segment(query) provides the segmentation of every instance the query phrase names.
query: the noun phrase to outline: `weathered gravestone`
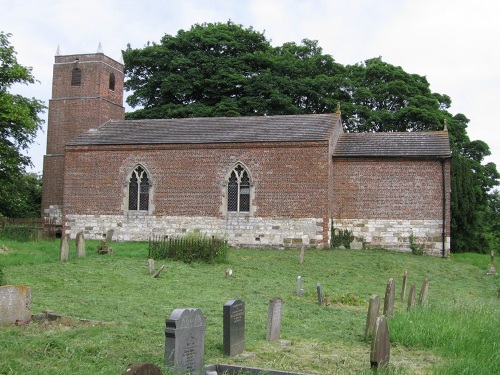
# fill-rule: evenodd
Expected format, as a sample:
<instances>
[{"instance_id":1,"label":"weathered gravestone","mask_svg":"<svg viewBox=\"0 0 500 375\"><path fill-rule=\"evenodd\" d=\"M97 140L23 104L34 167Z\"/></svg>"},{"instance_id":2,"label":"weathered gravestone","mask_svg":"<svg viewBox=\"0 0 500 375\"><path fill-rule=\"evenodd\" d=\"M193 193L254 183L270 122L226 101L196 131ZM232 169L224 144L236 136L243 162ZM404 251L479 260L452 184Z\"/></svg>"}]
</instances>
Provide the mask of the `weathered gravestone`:
<instances>
[{"instance_id":1,"label":"weathered gravestone","mask_svg":"<svg viewBox=\"0 0 500 375\"><path fill-rule=\"evenodd\" d=\"M206 328L206 319L203 315L200 309L190 308L182 308L180 309L175 309L166 321L166 326L165 333L166 337L165 354L165 365L172 371L182 374L198 374L203 367L204 361L204 340Z\"/></svg>"},{"instance_id":2,"label":"weathered gravestone","mask_svg":"<svg viewBox=\"0 0 500 375\"><path fill-rule=\"evenodd\" d=\"M113 229L109 229L108 231L107 229L105 240L107 242L111 242L113 237L114 231Z\"/></svg>"},{"instance_id":3,"label":"weathered gravestone","mask_svg":"<svg viewBox=\"0 0 500 375\"><path fill-rule=\"evenodd\" d=\"M303 264L304 263L305 251L305 245L302 245L299 258L299 264Z\"/></svg>"},{"instance_id":4,"label":"weathered gravestone","mask_svg":"<svg viewBox=\"0 0 500 375\"><path fill-rule=\"evenodd\" d=\"M282 301L279 297L274 297L269 301L268 318L267 332L266 339L269 341L275 341L280 339L280 331L282 315Z\"/></svg>"},{"instance_id":5,"label":"weathered gravestone","mask_svg":"<svg viewBox=\"0 0 500 375\"><path fill-rule=\"evenodd\" d=\"M376 321L379 315L380 305L380 299L378 295L372 295L370 298L365 329L365 339L369 338L373 333Z\"/></svg>"},{"instance_id":6,"label":"weathered gravestone","mask_svg":"<svg viewBox=\"0 0 500 375\"><path fill-rule=\"evenodd\" d=\"M60 247L60 260L64 262L69 260L69 244L68 237L65 235L64 234L61 238Z\"/></svg>"},{"instance_id":7,"label":"weathered gravestone","mask_svg":"<svg viewBox=\"0 0 500 375\"><path fill-rule=\"evenodd\" d=\"M26 286L21 286L8 285L4 286L0 286L0 324L28 323L31 319L31 310L30 312L31 295L30 288Z\"/></svg>"},{"instance_id":8,"label":"weathered gravestone","mask_svg":"<svg viewBox=\"0 0 500 375\"><path fill-rule=\"evenodd\" d=\"M139 363L137 364L133 364L129 365L127 369L123 374L124 375L162 375L161 369L157 366L153 364L149 363Z\"/></svg>"},{"instance_id":9,"label":"weathered gravestone","mask_svg":"<svg viewBox=\"0 0 500 375\"><path fill-rule=\"evenodd\" d=\"M76 241L77 257L85 257L85 242L84 235L82 231L81 231L77 233L76 237Z\"/></svg>"},{"instance_id":10,"label":"weathered gravestone","mask_svg":"<svg viewBox=\"0 0 500 375\"><path fill-rule=\"evenodd\" d=\"M387 320L385 316L378 317L375 325L374 334L372 340L370 357L371 367L382 367L386 366L389 362L390 358L390 346L389 331L387 323Z\"/></svg>"},{"instance_id":11,"label":"weathered gravestone","mask_svg":"<svg viewBox=\"0 0 500 375\"><path fill-rule=\"evenodd\" d=\"M427 279L428 278L424 279L420 292L419 299L419 304L422 306L426 306L428 301L429 284L429 280Z\"/></svg>"},{"instance_id":12,"label":"weathered gravestone","mask_svg":"<svg viewBox=\"0 0 500 375\"><path fill-rule=\"evenodd\" d=\"M317 289L318 303L319 305L323 305L323 292L322 287L320 283L317 283Z\"/></svg>"},{"instance_id":13,"label":"weathered gravestone","mask_svg":"<svg viewBox=\"0 0 500 375\"><path fill-rule=\"evenodd\" d=\"M407 311L410 311L415 305L415 301L416 297L415 296L416 292L416 288L415 284L412 284L410 288L408 300Z\"/></svg>"},{"instance_id":14,"label":"weathered gravestone","mask_svg":"<svg viewBox=\"0 0 500 375\"><path fill-rule=\"evenodd\" d=\"M407 279L407 273L406 269L403 276L402 285L401 300L404 301L406 295Z\"/></svg>"},{"instance_id":15,"label":"weathered gravestone","mask_svg":"<svg viewBox=\"0 0 500 375\"><path fill-rule=\"evenodd\" d=\"M297 277L296 294L298 296L302 296L304 293L304 289L302 287L302 277L300 276Z\"/></svg>"},{"instance_id":16,"label":"weathered gravestone","mask_svg":"<svg viewBox=\"0 0 500 375\"><path fill-rule=\"evenodd\" d=\"M245 350L245 303L242 301L237 299L228 301L223 307L223 349L224 355L233 356L240 354Z\"/></svg>"},{"instance_id":17,"label":"weathered gravestone","mask_svg":"<svg viewBox=\"0 0 500 375\"><path fill-rule=\"evenodd\" d=\"M386 291L384 299L384 309L383 314L387 317L392 317L394 314L394 308L395 290L395 286L394 279L390 278L388 281L386 288Z\"/></svg>"},{"instance_id":18,"label":"weathered gravestone","mask_svg":"<svg viewBox=\"0 0 500 375\"><path fill-rule=\"evenodd\" d=\"M148 266L150 275L152 275L154 272L155 263L154 259L148 259Z\"/></svg>"}]
</instances>

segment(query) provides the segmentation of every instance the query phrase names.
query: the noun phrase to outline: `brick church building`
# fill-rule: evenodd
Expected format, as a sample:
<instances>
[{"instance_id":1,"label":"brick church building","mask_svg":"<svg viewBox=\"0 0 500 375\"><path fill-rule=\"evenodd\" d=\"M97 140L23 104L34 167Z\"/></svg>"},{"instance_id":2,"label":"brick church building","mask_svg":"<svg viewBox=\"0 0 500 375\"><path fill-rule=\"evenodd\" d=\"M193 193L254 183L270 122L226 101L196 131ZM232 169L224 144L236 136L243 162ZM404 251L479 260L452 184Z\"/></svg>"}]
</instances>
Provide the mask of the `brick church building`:
<instances>
[{"instance_id":1,"label":"brick church building","mask_svg":"<svg viewBox=\"0 0 500 375\"><path fill-rule=\"evenodd\" d=\"M173 236L195 231L225 237L231 245L284 247L293 246L329 246L332 230L349 229L356 238L355 247L410 250L410 234L432 254L446 256L450 251L450 145L447 131L403 133L343 133L340 114L141 120L124 120L123 93L124 65L99 52L94 54L55 56L52 99L49 104L47 150L44 161L42 210L45 217L54 217L60 222L64 234L74 237L82 230L87 238L101 239L108 229L113 229L117 239L127 241L146 240L153 234Z\"/></svg>"}]
</instances>

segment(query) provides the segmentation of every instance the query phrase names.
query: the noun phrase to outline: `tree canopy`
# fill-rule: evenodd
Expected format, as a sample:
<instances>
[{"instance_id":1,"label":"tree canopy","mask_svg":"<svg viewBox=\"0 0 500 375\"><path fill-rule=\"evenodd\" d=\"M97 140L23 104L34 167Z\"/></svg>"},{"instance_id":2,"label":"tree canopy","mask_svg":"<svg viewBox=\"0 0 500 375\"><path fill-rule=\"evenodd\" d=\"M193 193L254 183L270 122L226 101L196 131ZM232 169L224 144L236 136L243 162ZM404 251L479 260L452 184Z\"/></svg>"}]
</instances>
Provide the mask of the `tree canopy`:
<instances>
[{"instance_id":1,"label":"tree canopy","mask_svg":"<svg viewBox=\"0 0 500 375\"><path fill-rule=\"evenodd\" d=\"M484 219L495 202L490 202L492 189L498 185L500 176L494 163L483 164L484 158L491 154L488 145L480 140L471 141L466 133L469 120L464 114L450 114L451 98L445 94L433 93L426 77L405 72L403 68L386 63L379 57L366 60L362 63L344 66L336 62L332 56L324 54L317 41L305 39L299 44L290 42L274 48L264 34L230 22L224 23L209 23L193 25L190 30L180 30L176 36L165 35L158 44L149 42L144 48L134 49L129 45L123 54L125 63L126 89L132 92L126 101L133 107L143 107L126 115L128 119L294 114L331 113L336 111L338 102L342 102L342 119L345 132L433 131L448 128L453 155L452 182L452 251L487 251Z\"/></svg>"},{"instance_id":2,"label":"tree canopy","mask_svg":"<svg viewBox=\"0 0 500 375\"><path fill-rule=\"evenodd\" d=\"M0 157L0 182L4 183L25 170L31 163L30 158L23 153L33 141L43 122L39 115L44 111L45 107L42 102L34 98L27 98L20 95L13 94L9 92L14 84L32 84L36 82L29 67L25 67L18 63L15 50L8 40L11 35L0 31Z\"/></svg>"}]
</instances>

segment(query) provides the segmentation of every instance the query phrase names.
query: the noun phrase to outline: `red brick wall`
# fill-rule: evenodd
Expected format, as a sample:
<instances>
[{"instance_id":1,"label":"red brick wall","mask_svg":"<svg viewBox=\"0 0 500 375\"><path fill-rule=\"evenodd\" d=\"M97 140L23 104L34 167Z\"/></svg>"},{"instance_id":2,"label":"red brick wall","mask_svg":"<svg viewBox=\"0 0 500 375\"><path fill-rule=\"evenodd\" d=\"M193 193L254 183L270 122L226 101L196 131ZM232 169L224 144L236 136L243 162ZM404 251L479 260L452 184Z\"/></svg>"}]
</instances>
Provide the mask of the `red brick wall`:
<instances>
[{"instance_id":1,"label":"red brick wall","mask_svg":"<svg viewBox=\"0 0 500 375\"><path fill-rule=\"evenodd\" d=\"M295 143L280 146L276 144L239 144L207 146L171 146L79 147L74 146L66 148L64 208L65 214L125 214L123 205L124 199L123 187L132 168L139 163L147 169L154 191L154 215L219 216L223 200L221 189L227 174L238 161L242 163L249 169L255 189L255 198L252 203L256 208L255 215L265 217L321 217L328 223L328 178L330 158L327 142L319 143Z\"/></svg>"},{"instance_id":2,"label":"red brick wall","mask_svg":"<svg viewBox=\"0 0 500 375\"><path fill-rule=\"evenodd\" d=\"M389 220L407 219L412 220L441 220L443 216L442 160L382 159L353 159L334 159L333 170L334 205L332 216L337 219L356 219L363 218ZM448 159L445 164L447 233L449 234L449 221L450 167Z\"/></svg>"}]
</instances>

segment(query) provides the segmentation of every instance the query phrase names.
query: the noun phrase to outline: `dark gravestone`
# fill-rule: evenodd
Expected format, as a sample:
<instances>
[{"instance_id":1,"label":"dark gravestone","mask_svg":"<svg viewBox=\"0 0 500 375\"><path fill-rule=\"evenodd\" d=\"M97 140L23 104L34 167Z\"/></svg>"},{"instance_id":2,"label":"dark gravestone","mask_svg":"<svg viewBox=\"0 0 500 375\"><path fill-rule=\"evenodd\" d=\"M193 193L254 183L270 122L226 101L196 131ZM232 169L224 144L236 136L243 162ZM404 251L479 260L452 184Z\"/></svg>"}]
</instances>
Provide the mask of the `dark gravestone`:
<instances>
[{"instance_id":1,"label":"dark gravestone","mask_svg":"<svg viewBox=\"0 0 500 375\"><path fill-rule=\"evenodd\" d=\"M181 309L175 309L172 313L169 319L166 320L166 326L165 333L166 337L165 354L165 363L168 368L175 372L182 374L198 374L203 367L204 361L204 340L206 328L206 319L203 315L200 309L190 308L185 308Z\"/></svg>"},{"instance_id":2,"label":"dark gravestone","mask_svg":"<svg viewBox=\"0 0 500 375\"><path fill-rule=\"evenodd\" d=\"M137 364L131 364L123 374L124 375L162 375L161 369L157 366L153 364L149 363L139 363Z\"/></svg>"},{"instance_id":3,"label":"dark gravestone","mask_svg":"<svg viewBox=\"0 0 500 375\"><path fill-rule=\"evenodd\" d=\"M401 296L401 300L404 301L406 295L407 279L407 272L406 269L403 276L402 287Z\"/></svg>"},{"instance_id":4,"label":"dark gravestone","mask_svg":"<svg viewBox=\"0 0 500 375\"><path fill-rule=\"evenodd\" d=\"M376 321L378 317L380 308L380 299L378 295L372 295L370 298L365 329L365 339L369 338L373 333Z\"/></svg>"},{"instance_id":5,"label":"dark gravestone","mask_svg":"<svg viewBox=\"0 0 500 375\"><path fill-rule=\"evenodd\" d=\"M224 355L233 356L240 354L245 350L245 303L240 300L229 300L223 307L223 349Z\"/></svg>"},{"instance_id":6,"label":"dark gravestone","mask_svg":"<svg viewBox=\"0 0 500 375\"><path fill-rule=\"evenodd\" d=\"M387 283L385 296L384 301L384 309L383 314L387 317L392 317L394 314L394 308L395 290L395 286L394 279L390 278Z\"/></svg>"},{"instance_id":7,"label":"dark gravestone","mask_svg":"<svg viewBox=\"0 0 500 375\"><path fill-rule=\"evenodd\" d=\"M274 297L269 301L268 320L267 332L266 339L269 341L275 341L280 339L280 331L282 315L282 301L279 297Z\"/></svg>"},{"instance_id":8,"label":"dark gravestone","mask_svg":"<svg viewBox=\"0 0 500 375\"><path fill-rule=\"evenodd\" d=\"M386 366L389 362L390 358L390 348L389 331L387 323L387 320L385 316L382 316L377 318L377 319L372 340L370 357L371 367L382 367Z\"/></svg>"},{"instance_id":9,"label":"dark gravestone","mask_svg":"<svg viewBox=\"0 0 500 375\"><path fill-rule=\"evenodd\" d=\"M319 305L323 305L323 292L322 287L320 283L317 283L317 287L318 303Z\"/></svg>"}]
</instances>

